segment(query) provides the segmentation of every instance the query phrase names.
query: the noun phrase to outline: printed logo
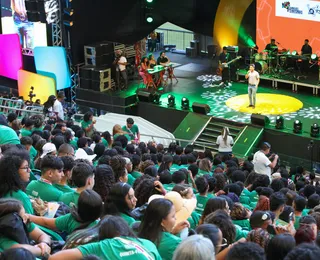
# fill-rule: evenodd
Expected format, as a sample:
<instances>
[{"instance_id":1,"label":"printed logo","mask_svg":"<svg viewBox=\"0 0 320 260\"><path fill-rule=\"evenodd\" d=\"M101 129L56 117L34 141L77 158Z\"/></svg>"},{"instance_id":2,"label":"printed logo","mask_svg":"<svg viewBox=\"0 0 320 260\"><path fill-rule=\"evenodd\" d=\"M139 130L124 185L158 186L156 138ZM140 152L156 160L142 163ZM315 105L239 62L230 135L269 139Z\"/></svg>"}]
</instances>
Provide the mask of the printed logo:
<instances>
[{"instance_id":1,"label":"printed logo","mask_svg":"<svg viewBox=\"0 0 320 260\"><path fill-rule=\"evenodd\" d=\"M294 14L300 14L302 15L303 13L304 12L297 7L295 7L291 6L291 5L290 1L287 1L282 3L282 8L287 9L287 12Z\"/></svg>"},{"instance_id":2,"label":"printed logo","mask_svg":"<svg viewBox=\"0 0 320 260\"><path fill-rule=\"evenodd\" d=\"M309 16L310 15L316 16L316 14L320 14L320 7L319 5L313 6L315 7L310 7L309 3L307 6L307 7L309 11L308 12Z\"/></svg>"}]
</instances>

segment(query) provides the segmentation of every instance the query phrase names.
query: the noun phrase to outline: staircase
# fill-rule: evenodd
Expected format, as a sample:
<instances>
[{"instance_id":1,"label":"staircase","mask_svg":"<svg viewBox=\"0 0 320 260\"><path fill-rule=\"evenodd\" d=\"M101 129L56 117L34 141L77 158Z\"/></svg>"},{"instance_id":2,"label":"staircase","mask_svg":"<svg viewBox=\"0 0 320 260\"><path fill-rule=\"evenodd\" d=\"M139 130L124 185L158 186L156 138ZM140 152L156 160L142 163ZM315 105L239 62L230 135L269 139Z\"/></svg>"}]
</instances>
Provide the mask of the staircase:
<instances>
[{"instance_id":1,"label":"staircase","mask_svg":"<svg viewBox=\"0 0 320 260\"><path fill-rule=\"evenodd\" d=\"M196 150L200 150L209 149L214 152L218 152L218 147L216 144L217 137L221 134L223 127L228 127L230 132L230 134L233 138L235 140L238 135L242 130L245 126L241 124L237 125L232 124L227 121L219 121L215 118L211 118L210 122L208 124L202 132L195 141L194 143L194 147Z\"/></svg>"}]
</instances>

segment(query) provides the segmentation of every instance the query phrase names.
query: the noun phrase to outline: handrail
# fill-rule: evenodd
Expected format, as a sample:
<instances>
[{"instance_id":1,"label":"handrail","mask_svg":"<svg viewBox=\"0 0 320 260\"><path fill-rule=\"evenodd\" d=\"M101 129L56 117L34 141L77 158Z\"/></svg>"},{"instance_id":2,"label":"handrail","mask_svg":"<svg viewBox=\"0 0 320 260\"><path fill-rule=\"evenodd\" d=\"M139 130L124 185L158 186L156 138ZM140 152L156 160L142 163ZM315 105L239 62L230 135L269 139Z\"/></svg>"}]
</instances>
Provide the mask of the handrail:
<instances>
[{"instance_id":1,"label":"handrail","mask_svg":"<svg viewBox=\"0 0 320 260\"><path fill-rule=\"evenodd\" d=\"M195 34L193 32L189 31L177 30L171 29L161 28L157 28L156 31L159 30L169 31L176 32L184 33Z\"/></svg>"}]
</instances>

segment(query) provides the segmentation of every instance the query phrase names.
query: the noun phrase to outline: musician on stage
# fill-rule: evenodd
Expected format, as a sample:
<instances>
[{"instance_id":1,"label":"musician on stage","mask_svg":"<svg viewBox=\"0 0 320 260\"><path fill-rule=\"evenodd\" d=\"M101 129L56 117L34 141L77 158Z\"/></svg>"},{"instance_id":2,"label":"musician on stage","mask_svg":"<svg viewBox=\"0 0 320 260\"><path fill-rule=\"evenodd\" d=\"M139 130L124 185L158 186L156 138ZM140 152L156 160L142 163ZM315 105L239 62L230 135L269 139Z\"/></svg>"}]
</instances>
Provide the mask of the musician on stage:
<instances>
[{"instance_id":1,"label":"musician on stage","mask_svg":"<svg viewBox=\"0 0 320 260\"><path fill-rule=\"evenodd\" d=\"M246 79L248 79L248 90L249 102L249 106L247 107L252 107L254 110L256 103L256 94L260 80L260 76L258 72L256 71L255 70L255 65L253 64L251 64L249 70L245 76Z\"/></svg>"},{"instance_id":2,"label":"musician on stage","mask_svg":"<svg viewBox=\"0 0 320 260\"><path fill-rule=\"evenodd\" d=\"M276 41L275 39L271 39L271 42L270 43L266 45L265 50L267 50L273 54L277 53L278 51L278 46L276 45Z\"/></svg>"},{"instance_id":3,"label":"musician on stage","mask_svg":"<svg viewBox=\"0 0 320 260\"><path fill-rule=\"evenodd\" d=\"M230 56L228 52L227 54L227 47L225 46L224 45L222 53L219 56L219 66L221 70L222 68L222 82L220 83L221 87L222 85L227 86L231 86L230 79L229 67L224 65L230 60Z\"/></svg>"},{"instance_id":4,"label":"musician on stage","mask_svg":"<svg viewBox=\"0 0 320 260\"><path fill-rule=\"evenodd\" d=\"M301 55L308 55L310 54L311 56L312 52L312 48L309 44L309 40L307 39L305 39L305 42L301 49Z\"/></svg>"}]
</instances>

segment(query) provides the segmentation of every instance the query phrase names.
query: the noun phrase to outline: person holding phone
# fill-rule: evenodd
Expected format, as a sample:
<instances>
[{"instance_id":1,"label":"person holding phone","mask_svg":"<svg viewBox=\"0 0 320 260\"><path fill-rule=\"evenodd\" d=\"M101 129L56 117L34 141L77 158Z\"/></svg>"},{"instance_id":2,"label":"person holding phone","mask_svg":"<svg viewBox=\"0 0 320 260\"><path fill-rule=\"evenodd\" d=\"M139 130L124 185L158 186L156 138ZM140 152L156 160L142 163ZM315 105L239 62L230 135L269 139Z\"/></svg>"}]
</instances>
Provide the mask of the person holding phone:
<instances>
[{"instance_id":1,"label":"person holding phone","mask_svg":"<svg viewBox=\"0 0 320 260\"><path fill-rule=\"evenodd\" d=\"M256 95L259 83L260 83L260 76L258 72L256 71L255 70L255 65L253 64L251 64L249 70L245 76L246 79L248 79L248 88L249 102L249 106L247 107L252 107L254 110L256 103Z\"/></svg>"}]
</instances>

